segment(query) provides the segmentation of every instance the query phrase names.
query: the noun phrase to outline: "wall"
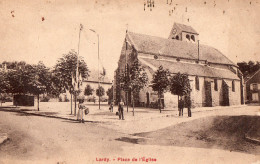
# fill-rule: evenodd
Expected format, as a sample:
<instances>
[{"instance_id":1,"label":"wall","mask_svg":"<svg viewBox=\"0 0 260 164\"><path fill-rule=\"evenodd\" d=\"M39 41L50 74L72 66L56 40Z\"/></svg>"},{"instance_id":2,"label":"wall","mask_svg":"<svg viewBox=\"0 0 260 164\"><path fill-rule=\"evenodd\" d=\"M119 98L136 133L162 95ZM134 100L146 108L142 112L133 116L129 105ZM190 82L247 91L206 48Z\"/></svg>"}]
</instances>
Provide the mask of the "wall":
<instances>
[{"instance_id":1,"label":"wall","mask_svg":"<svg viewBox=\"0 0 260 164\"><path fill-rule=\"evenodd\" d=\"M195 76L189 76L192 92L191 93L192 106L200 107L205 106L205 92L204 81L204 77L199 77L199 90L196 89L195 84Z\"/></svg>"},{"instance_id":2,"label":"wall","mask_svg":"<svg viewBox=\"0 0 260 164\"><path fill-rule=\"evenodd\" d=\"M190 33L184 32L183 31L181 35L182 41L192 42L190 43L197 43L198 37L198 36L199 35ZM186 39L186 35L189 35L190 37L190 41L189 41ZM192 40L191 37L193 35L195 39L195 41Z\"/></svg>"},{"instance_id":3,"label":"wall","mask_svg":"<svg viewBox=\"0 0 260 164\"><path fill-rule=\"evenodd\" d=\"M212 86L211 84L212 89L211 87L212 93L212 106L220 106L222 101L223 101L222 92L222 79L217 79L217 84L218 88L216 92L214 87L215 83L214 85L214 79L212 79Z\"/></svg>"},{"instance_id":4,"label":"wall","mask_svg":"<svg viewBox=\"0 0 260 164\"><path fill-rule=\"evenodd\" d=\"M84 95L84 91L86 86L89 85L90 85L92 89L94 89L93 93L92 95L96 97L98 97L96 94L96 90L98 87L98 83L96 82L83 82L82 86L79 88L82 90L80 95ZM101 86L104 88L105 92L104 96L107 97L106 91L110 88L112 87L112 83L110 84L104 84L100 83L100 87Z\"/></svg>"},{"instance_id":5,"label":"wall","mask_svg":"<svg viewBox=\"0 0 260 164\"><path fill-rule=\"evenodd\" d=\"M240 86L240 82L239 80L235 80L235 92L232 91L232 80L224 80L227 82L229 89L229 102L230 106L235 105L240 105L241 103L241 95Z\"/></svg>"}]
</instances>

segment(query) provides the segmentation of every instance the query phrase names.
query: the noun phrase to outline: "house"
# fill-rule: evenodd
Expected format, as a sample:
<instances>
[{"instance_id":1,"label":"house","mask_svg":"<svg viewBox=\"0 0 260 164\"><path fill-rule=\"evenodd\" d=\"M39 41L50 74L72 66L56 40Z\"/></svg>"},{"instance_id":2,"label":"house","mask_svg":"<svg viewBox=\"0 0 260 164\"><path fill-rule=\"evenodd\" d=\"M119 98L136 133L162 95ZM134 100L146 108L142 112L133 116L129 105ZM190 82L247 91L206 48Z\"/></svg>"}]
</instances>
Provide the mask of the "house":
<instances>
[{"instance_id":1,"label":"house","mask_svg":"<svg viewBox=\"0 0 260 164\"><path fill-rule=\"evenodd\" d=\"M104 88L105 93L103 97L101 98L105 99L109 98L108 97L106 93L106 91L112 87L112 81L106 76L104 76L104 77L100 75L100 77L99 75L100 80L98 80L98 71L94 70L92 70L91 72L90 70L89 77L82 82L82 86L80 88L82 89L82 93L80 94L84 94L84 89L85 89L87 85L91 85L89 86L94 90L92 96L90 97L96 97L94 98L98 99L98 96L96 94L96 90L97 90L99 85Z\"/></svg>"},{"instance_id":2,"label":"house","mask_svg":"<svg viewBox=\"0 0 260 164\"><path fill-rule=\"evenodd\" d=\"M246 92L246 102L252 102L257 103L255 102L259 103L260 101L260 68L259 70L252 74L246 77L245 78L246 90L245 94Z\"/></svg>"},{"instance_id":3,"label":"house","mask_svg":"<svg viewBox=\"0 0 260 164\"><path fill-rule=\"evenodd\" d=\"M106 91L112 87L112 81L106 76L101 76L101 73L99 76L99 81L98 78L98 71L96 70L91 70L89 73L89 74L88 78L83 80L80 86L80 97L85 96L85 99L89 101L93 101L94 99L97 101L98 101L98 97L96 94L96 90L97 90L99 85L104 88L104 96L101 97L101 101L107 101L108 97L106 93ZM69 93L69 91L66 91L66 93L60 96L63 102L64 101L69 101L71 97L71 96ZM84 91L87 86L88 84L93 90L92 95L88 96L86 96L84 95Z\"/></svg>"},{"instance_id":4,"label":"house","mask_svg":"<svg viewBox=\"0 0 260 164\"><path fill-rule=\"evenodd\" d=\"M241 73L236 65L217 49L206 45L199 44L199 34L191 26L175 23L168 38L164 38L131 32L127 32L125 38L118 63L118 67L115 72L114 83L114 90L115 94L114 97L119 97L125 101L126 101L126 93L120 88L119 75L124 72L125 67L131 67L131 64L137 59L145 69L149 79L149 85L139 92L138 99L137 104L144 106L152 106L157 103L158 99L157 93L152 90L151 83L153 75L160 65L162 65L164 69L168 69L173 75L179 72L188 75L192 89L191 96L192 102L194 107L209 106L221 106L238 105L243 103L243 78ZM162 97L162 101L166 107L177 107L178 97L166 91ZM128 94L128 98L132 99Z\"/></svg>"}]
</instances>

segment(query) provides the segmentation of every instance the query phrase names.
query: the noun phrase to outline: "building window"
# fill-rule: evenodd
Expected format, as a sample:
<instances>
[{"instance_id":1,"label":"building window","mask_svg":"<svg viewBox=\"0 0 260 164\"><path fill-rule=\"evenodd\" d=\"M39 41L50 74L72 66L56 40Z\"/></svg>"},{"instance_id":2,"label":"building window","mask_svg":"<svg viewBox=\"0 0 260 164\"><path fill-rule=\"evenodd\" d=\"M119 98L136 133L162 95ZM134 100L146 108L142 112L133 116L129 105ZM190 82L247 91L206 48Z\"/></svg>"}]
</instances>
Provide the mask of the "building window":
<instances>
[{"instance_id":1,"label":"building window","mask_svg":"<svg viewBox=\"0 0 260 164\"><path fill-rule=\"evenodd\" d=\"M252 101L259 101L258 93L252 93Z\"/></svg>"},{"instance_id":2,"label":"building window","mask_svg":"<svg viewBox=\"0 0 260 164\"><path fill-rule=\"evenodd\" d=\"M187 40L190 41L190 35L187 34L186 37Z\"/></svg>"},{"instance_id":3,"label":"building window","mask_svg":"<svg viewBox=\"0 0 260 164\"><path fill-rule=\"evenodd\" d=\"M233 79L232 84L232 91L235 92L235 81Z\"/></svg>"},{"instance_id":4,"label":"building window","mask_svg":"<svg viewBox=\"0 0 260 164\"><path fill-rule=\"evenodd\" d=\"M217 79L214 79L214 90L217 91L218 91L218 83Z\"/></svg>"},{"instance_id":5,"label":"building window","mask_svg":"<svg viewBox=\"0 0 260 164\"><path fill-rule=\"evenodd\" d=\"M195 86L197 90L201 89L199 87L199 77L197 75L195 78Z\"/></svg>"},{"instance_id":6,"label":"building window","mask_svg":"<svg viewBox=\"0 0 260 164\"><path fill-rule=\"evenodd\" d=\"M191 39L194 43L195 42L195 38L194 35L191 35Z\"/></svg>"},{"instance_id":7,"label":"building window","mask_svg":"<svg viewBox=\"0 0 260 164\"><path fill-rule=\"evenodd\" d=\"M252 86L253 90L257 90L258 89L257 84L252 84Z\"/></svg>"}]
</instances>

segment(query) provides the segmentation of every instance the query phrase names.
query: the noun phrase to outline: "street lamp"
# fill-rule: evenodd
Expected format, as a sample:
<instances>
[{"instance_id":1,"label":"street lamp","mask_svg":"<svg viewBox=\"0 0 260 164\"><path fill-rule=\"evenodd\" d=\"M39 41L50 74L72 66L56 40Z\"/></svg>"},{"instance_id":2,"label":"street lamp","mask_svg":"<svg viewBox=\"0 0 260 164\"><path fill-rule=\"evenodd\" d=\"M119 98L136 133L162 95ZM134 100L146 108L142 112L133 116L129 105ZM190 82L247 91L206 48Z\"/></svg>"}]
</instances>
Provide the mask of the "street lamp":
<instances>
[{"instance_id":1,"label":"street lamp","mask_svg":"<svg viewBox=\"0 0 260 164\"><path fill-rule=\"evenodd\" d=\"M91 29L88 29L97 35L98 41L98 88L99 92L100 92L100 82L99 73L100 75L99 66L99 35L95 30ZM99 110L100 108L100 93L99 93L98 98L99 96Z\"/></svg>"}]
</instances>

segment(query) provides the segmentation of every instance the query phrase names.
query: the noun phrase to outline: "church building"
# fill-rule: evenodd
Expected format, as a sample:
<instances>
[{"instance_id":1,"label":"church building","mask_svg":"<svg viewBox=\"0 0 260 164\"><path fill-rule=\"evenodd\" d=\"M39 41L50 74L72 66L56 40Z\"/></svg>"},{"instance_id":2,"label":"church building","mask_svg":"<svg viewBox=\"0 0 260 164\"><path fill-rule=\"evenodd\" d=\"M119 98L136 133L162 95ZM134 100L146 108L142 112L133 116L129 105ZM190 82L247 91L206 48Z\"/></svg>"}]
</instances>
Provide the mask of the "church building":
<instances>
[{"instance_id":1,"label":"church building","mask_svg":"<svg viewBox=\"0 0 260 164\"><path fill-rule=\"evenodd\" d=\"M125 101L126 93L121 89L119 89L120 84L118 81L118 76L125 71L125 66L131 67L131 64L137 59L145 69L149 80L149 85L139 92L137 103L141 106L152 107L157 103L158 99L157 93L152 90L151 86L151 82L154 74L161 64L164 69L168 69L172 75L177 74L178 72L188 75L190 81L192 106L195 107L204 107L221 106L238 105L243 103L243 80L242 73L238 70L238 66L230 60L218 50L210 46L199 44L199 34L191 26L175 23L174 24L168 38L164 38L135 33L128 31L126 34L118 64L117 70L115 71L114 88L115 97L119 96ZM162 99L166 107L177 107L178 97L177 95L173 95L169 92L165 92Z\"/></svg>"}]
</instances>

